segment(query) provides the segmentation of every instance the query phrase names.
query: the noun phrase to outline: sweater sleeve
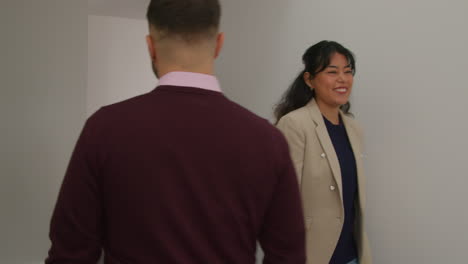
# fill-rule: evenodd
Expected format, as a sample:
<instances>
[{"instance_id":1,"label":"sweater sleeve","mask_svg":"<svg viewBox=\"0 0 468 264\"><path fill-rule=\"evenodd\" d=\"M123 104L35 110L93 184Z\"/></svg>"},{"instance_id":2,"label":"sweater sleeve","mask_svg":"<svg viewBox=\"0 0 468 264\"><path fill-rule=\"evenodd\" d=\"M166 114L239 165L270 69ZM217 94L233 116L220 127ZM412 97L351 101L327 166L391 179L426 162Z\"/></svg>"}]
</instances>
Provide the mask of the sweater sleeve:
<instances>
[{"instance_id":1,"label":"sweater sleeve","mask_svg":"<svg viewBox=\"0 0 468 264\"><path fill-rule=\"evenodd\" d=\"M295 170L290 158L287 144L283 136L278 132L276 143L278 151L278 159L276 163L277 174L275 178L277 180L270 204L265 215L264 224L260 234L259 241L264 253L263 264L275 264L283 263L294 264L305 263L305 232L301 200Z\"/></svg>"},{"instance_id":2,"label":"sweater sleeve","mask_svg":"<svg viewBox=\"0 0 468 264\"><path fill-rule=\"evenodd\" d=\"M45 264L77 263L84 264L96 264L101 254L103 232L102 227L103 216L102 203L100 199L100 189L97 176L98 169L96 159L96 144L93 144L95 135L93 132L93 121L91 117L86 123L77 142L63 180L56 205L51 219L49 236L52 244L47 258Z\"/></svg>"}]
</instances>

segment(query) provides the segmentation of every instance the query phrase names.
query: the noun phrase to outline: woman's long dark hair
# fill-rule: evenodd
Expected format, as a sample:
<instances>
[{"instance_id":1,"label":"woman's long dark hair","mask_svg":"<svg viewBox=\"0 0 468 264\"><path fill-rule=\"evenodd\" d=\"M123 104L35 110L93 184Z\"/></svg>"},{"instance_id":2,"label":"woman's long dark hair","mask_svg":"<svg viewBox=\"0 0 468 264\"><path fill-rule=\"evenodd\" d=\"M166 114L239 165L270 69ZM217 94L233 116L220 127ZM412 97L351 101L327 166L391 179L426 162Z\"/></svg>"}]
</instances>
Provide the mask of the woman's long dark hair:
<instances>
[{"instance_id":1,"label":"woman's long dark hair","mask_svg":"<svg viewBox=\"0 0 468 264\"><path fill-rule=\"evenodd\" d=\"M353 53L338 43L333 41L326 41L324 40L308 48L302 56L302 60L305 67L299 74L283 95L281 99L274 109L275 118L277 123L281 117L292 111L304 106L313 98L315 98L315 91L310 88L305 82L303 77L305 72L309 72L312 79L320 72L324 70L329 66L331 57L336 53L344 55L347 59L354 75L355 71L355 59ZM350 104L349 102L341 106L340 108L345 114L349 114Z\"/></svg>"}]
</instances>

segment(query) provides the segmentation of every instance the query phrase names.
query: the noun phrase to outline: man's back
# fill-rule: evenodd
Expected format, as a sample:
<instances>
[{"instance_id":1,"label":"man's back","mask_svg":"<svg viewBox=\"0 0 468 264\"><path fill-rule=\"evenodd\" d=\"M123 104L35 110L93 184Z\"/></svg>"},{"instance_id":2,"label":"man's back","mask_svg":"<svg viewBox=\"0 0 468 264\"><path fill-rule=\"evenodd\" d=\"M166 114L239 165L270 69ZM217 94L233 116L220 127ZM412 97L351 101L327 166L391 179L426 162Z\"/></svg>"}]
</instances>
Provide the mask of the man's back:
<instances>
[{"instance_id":1,"label":"man's back","mask_svg":"<svg viewBox=\"0 0 468 264\"><path fill-rule=\"evenodd\" d=\"M257 238L265 251L265 263L304 263L304 227L296 178L289 157L288 147L281 134L267 122L225 98L221 93L192 87L161 86L150 93L101 109L89 119L79 140L66 175L51 226L51 237L56 246L51 248L49 263L59 263L75 254L81 254L78 263L94 263L102 245L107 263L254 263Z\"/></svg>"}]
</instances>

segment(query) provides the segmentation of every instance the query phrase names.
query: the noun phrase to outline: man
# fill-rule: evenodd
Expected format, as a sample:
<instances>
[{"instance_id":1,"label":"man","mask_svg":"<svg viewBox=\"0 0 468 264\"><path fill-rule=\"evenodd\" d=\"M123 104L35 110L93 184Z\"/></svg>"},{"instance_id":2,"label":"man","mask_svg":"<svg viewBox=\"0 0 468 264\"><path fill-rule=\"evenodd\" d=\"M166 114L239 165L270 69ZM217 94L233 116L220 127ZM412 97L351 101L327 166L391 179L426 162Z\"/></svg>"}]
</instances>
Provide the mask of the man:
<instances>
[{"instance_id":1,"label":"man","mask_svg":"<svg viewBox=\"0 0 468 264\"><path fill-rule=\"evenodd\" d=\"M267 122L224 97L213 73L214 61L221 49L224 37L219 31L220 7L217 0L153 0L149 6L147 16L150 26L150 35L146 38L155 74L160 78L158 87L150 93L102 108L88 119L76 146L63 182L51 223L50 237L52 244L46 264L68 263L95 264L103 251L106 264L129 263L133 264L168 263L234 263L238 264L255 263L256 241L259 241L265 253L264 263L305 263L303 218L297 181L289 156L287 144L281 134Z\"/></svg>"}]
</instances>

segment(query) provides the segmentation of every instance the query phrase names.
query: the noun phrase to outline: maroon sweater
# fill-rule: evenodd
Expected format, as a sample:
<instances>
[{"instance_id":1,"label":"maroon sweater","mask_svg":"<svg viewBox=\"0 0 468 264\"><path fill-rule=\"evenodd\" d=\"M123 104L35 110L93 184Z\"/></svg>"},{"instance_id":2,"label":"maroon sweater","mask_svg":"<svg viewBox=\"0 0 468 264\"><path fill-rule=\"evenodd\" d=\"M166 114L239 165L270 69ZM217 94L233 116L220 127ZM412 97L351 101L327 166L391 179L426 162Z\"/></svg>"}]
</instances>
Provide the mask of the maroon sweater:
<instances>
[{"instance_id":1,"label":"maroon sweater","mask_svg":"<svg viewBox=\"0 0 468 264\"><path fill-rule=\"evenodd\" d=\"M304 228L298 185L285 140L281 134L265 120L260 118L224 97L221 93L189 87L161 86L150 93L102 108L88 119L75 148L61 188L51 223L50 236L52 244L46 264L95 264L104 250L106 264L190 264L194 263L205 264L255 264L256 241L259 241L265 253L264 263L305 263Z\"/></svg>"}]
</instances>

